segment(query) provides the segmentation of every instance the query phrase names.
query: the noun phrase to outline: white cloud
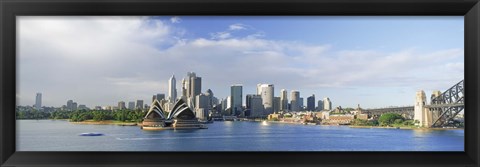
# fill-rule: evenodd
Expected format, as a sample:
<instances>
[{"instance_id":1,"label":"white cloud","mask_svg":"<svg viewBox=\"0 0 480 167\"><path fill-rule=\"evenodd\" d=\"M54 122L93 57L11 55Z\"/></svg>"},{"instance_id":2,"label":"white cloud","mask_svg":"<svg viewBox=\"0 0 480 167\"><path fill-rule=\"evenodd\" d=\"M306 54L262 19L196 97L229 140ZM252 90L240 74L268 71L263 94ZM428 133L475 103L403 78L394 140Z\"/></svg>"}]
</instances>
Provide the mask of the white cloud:
<instances>
[{"instance_id":1,"label":"white cloud","mask_svg":"<svg viewBox=\"0 0 480 167\"><path fill-rule=\"evenodd\" d=\"M226 39L232 37L232 35L228 32L218 32L216 33L211 33L211 39Z\"/></svg>"},{"instance_id":2,"label":"white cloud","mask_svg":"<svg viewBox=\"0 0 480 167\"><path fill-rule=\"evenodd\" d=\"M229 30L243 30L247 29L247 26L239 23L235 24L233 24L229 26Z\"/></svg>"},{"instance_id":3,"label":"white cloud","mask_svg":"<svg viewBox=\"0 0 480 167\"><path fill-rule=\"evenodd\" d=\"M182 19L180 17L176 16L170 18L171 23L181 23Z\"/></svg>"}]
</instances>

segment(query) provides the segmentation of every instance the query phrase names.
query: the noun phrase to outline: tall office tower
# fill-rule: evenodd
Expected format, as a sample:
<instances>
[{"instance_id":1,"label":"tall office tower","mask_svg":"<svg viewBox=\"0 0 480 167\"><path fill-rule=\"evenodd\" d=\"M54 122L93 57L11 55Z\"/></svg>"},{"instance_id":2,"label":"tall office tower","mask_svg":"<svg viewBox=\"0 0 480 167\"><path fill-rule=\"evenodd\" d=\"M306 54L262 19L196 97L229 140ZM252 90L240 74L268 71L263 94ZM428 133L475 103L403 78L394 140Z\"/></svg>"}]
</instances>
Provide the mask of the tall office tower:
<instances>
[{"instance_id":1,"label":"tall office tower","mask_svg":"<svg viewBox=\"0 0 480 167\"><path fill-rule=\"evenodd\" d=\"M301 111L303 110L305 105L304 104L304 98L302 97L300 97L299 103L299 107Z\"/></svg>"},{"instance_id":2,"label":"tall office tower","mask_svg":"<svg viewBox=\"0 0 480 167\"><path fill-rule=\"evenodd\" d=\"M226 106L225 110L229 111L227 113L227 115L233 115L232 108L232 103L231 98L232 100L231 96L228 96L226 99Z\"/></svg>"},{"instance_id":3,"label":"tall office tower","mask_svg":"<svg viewBox=\"0 0 480 167\"><path fill-rule=\"evenodd\" d=\"M249 111L250 109L250 113L246 116L253 117L259 117L263 115L264 111L264 109L262 101L261 95L253 94L255 95L249 94L247 95L246 96L246 106Z\"/></svg>"},{"instance_id":4,"label":"tall office tower","mask_svg":"<svg viewBox=\"0 0 480 167\"><path fill-rule=\"evenodd\" d=\"M242 97L242 92L243 86L238 84L231 86L231 94L230 99L231 103L232 115L240 115L242 111L242 102L243 104Z\"/></svg>"},{"instance_id":5,"label":"tall office tower","mask_svg":"<svg viewBox=\"0 0 480 167\"><path fill-rule=\"evenodd\" d=\"M166 99L165 96L165 94L163 94L160 93L155 95L156 96L155 100L156 98L159 102L160 101L164 99Z\"/></svg>"},{"instance_id":6,"label":"tall office tower","mask_svg":"<svg viewBox=\"0 0 480 167\"><path fill-rule=\"evenodd\" d=\"M213 97L214 99L213 95L214 95L212 91L210 90L212 89L208 89L205 94L206 97L207 95L208 103L209 108L213 108L214 104L213 101L214 100Z\"/></svg>"},{"instance_id":7,"label":"tall office tower","mask_svg":"<svg viewBox=\"0 0 480 167\"><path fill-rule=\"evenodd\" d=\"M176 80L174 75L172 75L172 76L169 80L169 85L168 90L169 98L168 98L171 103L175 103L176 101L177 96L176 87Z\"/></svg>"},{"instance_id":8,"label":"tall office tower","mask_svg":"<svg viewBox=\"0 0 480 167\"><path fill-rule=\"evenodd\" d=\"M311 97L310 95L307 99L307 110L310 111L315 111L315 96L313 93Z\"/></svg>"},{"instance_id":9,"label":"tall office tower","mask_svg":"<svg viewBox=\"0 0 480 167\"><path fill-rule=\"evenodd\" d=\"M200 94L201 92L201 77L197 77L195 73L193 72L189 72L188 71L186 80L188 83L186 82L186 93L187 101L191 101L193 103L189 103L187 104L192 104L194 105L189 107L194 108L195 108L196 104L195 105L196 99L195 101L196 96Z\"/></svg>"},{"instance_id":10,"label":"tall office tower","mask_svg":"<svg viewBox=\"0 0 480 167\"><path fill-rule=\"evenodd\" d=\"M120 101L119 103L118 101L118 109L120 109L121 110L127 108L125 106L125 102L124 101Z\"/></svg>"},{"instance_id":11,"label":"tall office tower","mask_svg":"<svg viewBox=\"0 0 480 167\"><path fill-rule=\"evenodd\" d=\"M280 110L281 101L280 99L282 98L278 97L274 97L273 104L273 112L279 112Z\"/></svg>"},{"instance_id":12,"label":"tall office tower","mask_svg":"<svg viewBox=\"0 0 480 167\"><path fill-rule=\"evenodd\" d=\"M318 100L318 102L317 111L321 111L324 110L324 104L323 106L324 102L322 100Z\"/></svg>"},{"instance_id":13,"label":"tall office tower","mask_svg":"<svg viewBox=\"0 0 480 167\"><path fill-rule=\"evenodd\" d=\"M215 96L212 96L212 106L217 106L219 103L218 97L217 99Z\"/></svg>"},{"instance_id":14,"label":"tall office tower","mask_svg":"<svg viewBox=\"0 0 480 167\"><path fill-rule=\"evenodd\" d=\"M134 108L139 109L143 109L144 105L143 107L143 100L137 100L136 105L136 107Z\"/></svg>"},{"instance_id":15,"label":"tall office tower","mask_svg":"<svg viewBox=\"0 0 480 167\"><path fill-rule=\"evenodd\" d=\"M129 102L128 105L128 109L133 110L135 109L135 102Z\"/></svg>"},{"instance_id":16,"label":"tall office tower","mask_svg":"<svg viewBox=\"0 0 480 167\"><path fill-rule=\"evenodd\" d=\"M197 77L195 72L188 72L187 75L189 83L188 88L188 97L194 97L200 94L201 92L201 77Z\"/></svg>"},{"instance_id":17,"label":"tall office tower","mask_svg":"<svg viewBox=\"0 0 480 167\"><path fill-rule=\"evenodd\" d=\"M67 106L67 110L72 111L73 109L73 100L69 100L68 99L67 104L66 108Z\"/></svg>"},{"instance_id":18,"label":"tall office tower","mask_svg":"<svg viewBox=\"0 0 480 167\"><path fill-rule=\"evenodd\" d=\"M188 84L189 86L188 81L188 80L189 79L186 78L182 79L182 97L187 97L188 93Z\"/></svg>"},{"instance_id":19,"label":"tall office tower","mask_svg":"<svg viewBox=\"0 0 480 167\"><path fill-rule=\"evenodd\" d=\"M274 92L274 85L272 84L257 84L257 94L258 92L260 96L261 95L264 108L265 115L267 115L273 113Z\"/></svg>"},{"instance_id":20,"label":"tall office tower","mask_svg":"<svg viewBox=\"0 0 480 167\"><path fill-rule=\"evenodd\" d=\"M296 90L292 90L291 93L291 101L290 110L293 111L299 111L300 109L300 92Z\"/></svg>"},{"instance_id":21,"label":"tall office tower","mask_svg":"<svg viewBox=\"0 0 480 167\"><path fill-rule=\"evenodd\" d=\"M76 106L78 106L76 102L73 102L72 105L72 110L75 111L79 108Z\"/></svg>"},{"instance_id":22,"label":"tall office tower","mask_svg":"<svg viewBox=\"0 0 480 167\"><path fill-rule=\"evenodd\" d=\"M228 104L230 103L229 99L230 101L229 95L227 98L223 99L222 100L222 112L226 110L228 108Z\"/></svg>"},{"instance_id":23,"label":"tall office tower","mask_svg":"<svg viewBox=\"0 0 480 167\"><path fill-rule=\"evenodd\" d=\"M34 107L38 110L40 110L42 106L42 94L41 93L37 93L36 96L35 106Z\"/></svg>"},{"instance_id":24,"label":"tall office tower","mask_svg":"<svg viewBox=\"0 0 480 167\"><path fill-rule=\"evenodd\" d=\"M332 103L328 97L325 97L323 101L324 102L324 106L323 104L324 107L324 110L331 111L332 109Z\"/></svg>"},{"instance_id":25,"label":"tall office tower","mask_svg":"<svg viewBox=\"0 0 480 167\"><path fill-rule=\"evenodd\" d=\"M288 109L288 105L287 90L283 89L282 89L280 93L280 100L281 102L280 107L280 111L287 111Z\"/></svg>"},{"instance_id":26,"label":"tall office tower","mask_svg":"<svg viewBox=\"0 0 480 167\"><path fill-rule=\"evenodd\" d=\"M195 109L195 113L197 118L203 120L207 120L208 116L209 109L208 98L206 95L201 93L202 94L197 95L195 99L196 99L196 103L197 105Z\"/></svg>"}]
</instances>

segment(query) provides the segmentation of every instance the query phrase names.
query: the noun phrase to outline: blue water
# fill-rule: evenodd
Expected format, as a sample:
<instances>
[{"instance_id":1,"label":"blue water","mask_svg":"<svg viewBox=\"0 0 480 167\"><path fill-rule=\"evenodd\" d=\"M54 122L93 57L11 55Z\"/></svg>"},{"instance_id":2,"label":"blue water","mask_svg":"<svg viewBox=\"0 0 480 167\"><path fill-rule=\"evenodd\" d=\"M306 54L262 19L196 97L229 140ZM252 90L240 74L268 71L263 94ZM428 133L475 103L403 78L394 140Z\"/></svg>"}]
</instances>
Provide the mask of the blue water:
<instances>
[{"instance_id":1,"label":"blue water","mask_svg":"<svg viewBox=\"0 0 480 167\"><path fill-rule=\"evenodd\" d=\"M136 126L96 125L87 125L73 124L67 121L59 120L17 120L17 151L464 151L464 130L412 130L369 128L352 128L345 126L322 126L273 123L264 124L260 122L216 122L208 125L209 129L184 130L145 131ZM78 136L86 132L96 132L103 133L103 136Z\"/></svg>"}]
</instances>

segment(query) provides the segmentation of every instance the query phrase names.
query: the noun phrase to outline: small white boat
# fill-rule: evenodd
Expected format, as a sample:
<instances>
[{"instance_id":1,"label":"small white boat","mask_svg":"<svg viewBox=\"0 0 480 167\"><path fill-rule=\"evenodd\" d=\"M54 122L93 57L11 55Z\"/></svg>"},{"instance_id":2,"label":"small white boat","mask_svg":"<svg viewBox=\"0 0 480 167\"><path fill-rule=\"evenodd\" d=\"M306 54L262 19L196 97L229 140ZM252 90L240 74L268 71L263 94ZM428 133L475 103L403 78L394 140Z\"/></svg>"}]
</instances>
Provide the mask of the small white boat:
<instances>
[{"instance_id":1,"label":"small white boat","mask_svg":"<svg viewBox=\"0 0 480 167\"><path fill-rule=\"evenodd\" d=\"M81 133L80 136L102 136L105 134L93 132L88 132L90 133Z\"/></svg>"}]
</instances>

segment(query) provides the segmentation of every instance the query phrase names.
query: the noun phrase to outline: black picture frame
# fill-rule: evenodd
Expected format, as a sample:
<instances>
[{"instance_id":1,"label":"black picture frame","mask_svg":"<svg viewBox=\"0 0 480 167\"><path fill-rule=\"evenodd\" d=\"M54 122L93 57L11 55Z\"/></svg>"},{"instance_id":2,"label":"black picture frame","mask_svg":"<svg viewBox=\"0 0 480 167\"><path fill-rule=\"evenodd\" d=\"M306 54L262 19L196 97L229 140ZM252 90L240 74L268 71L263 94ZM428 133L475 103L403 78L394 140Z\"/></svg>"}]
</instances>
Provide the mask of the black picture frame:
<instances>
[{"instance_id":1,"label":"black picture frame","mask_svg":"<svg viewBox=\"0 0 480 167\"><path fill-rule=\"evenodd\" d=\"M174 0L21 0L0 0L1 51L0 62L0 166L383 166L436 166L457 166L468 167L479 166L480 159L478 138L480 134L477 129L479 117L479 78L478 74L480 37L480 6L477 0ZM101 16L112 15L364 15L452 15L465 16L465 90L465 152L459 152L21 152L15 151L16 136L15 128L16 76L16 22L15 17L25 15L97 15Z\"/></svg>"}]
</instances>

